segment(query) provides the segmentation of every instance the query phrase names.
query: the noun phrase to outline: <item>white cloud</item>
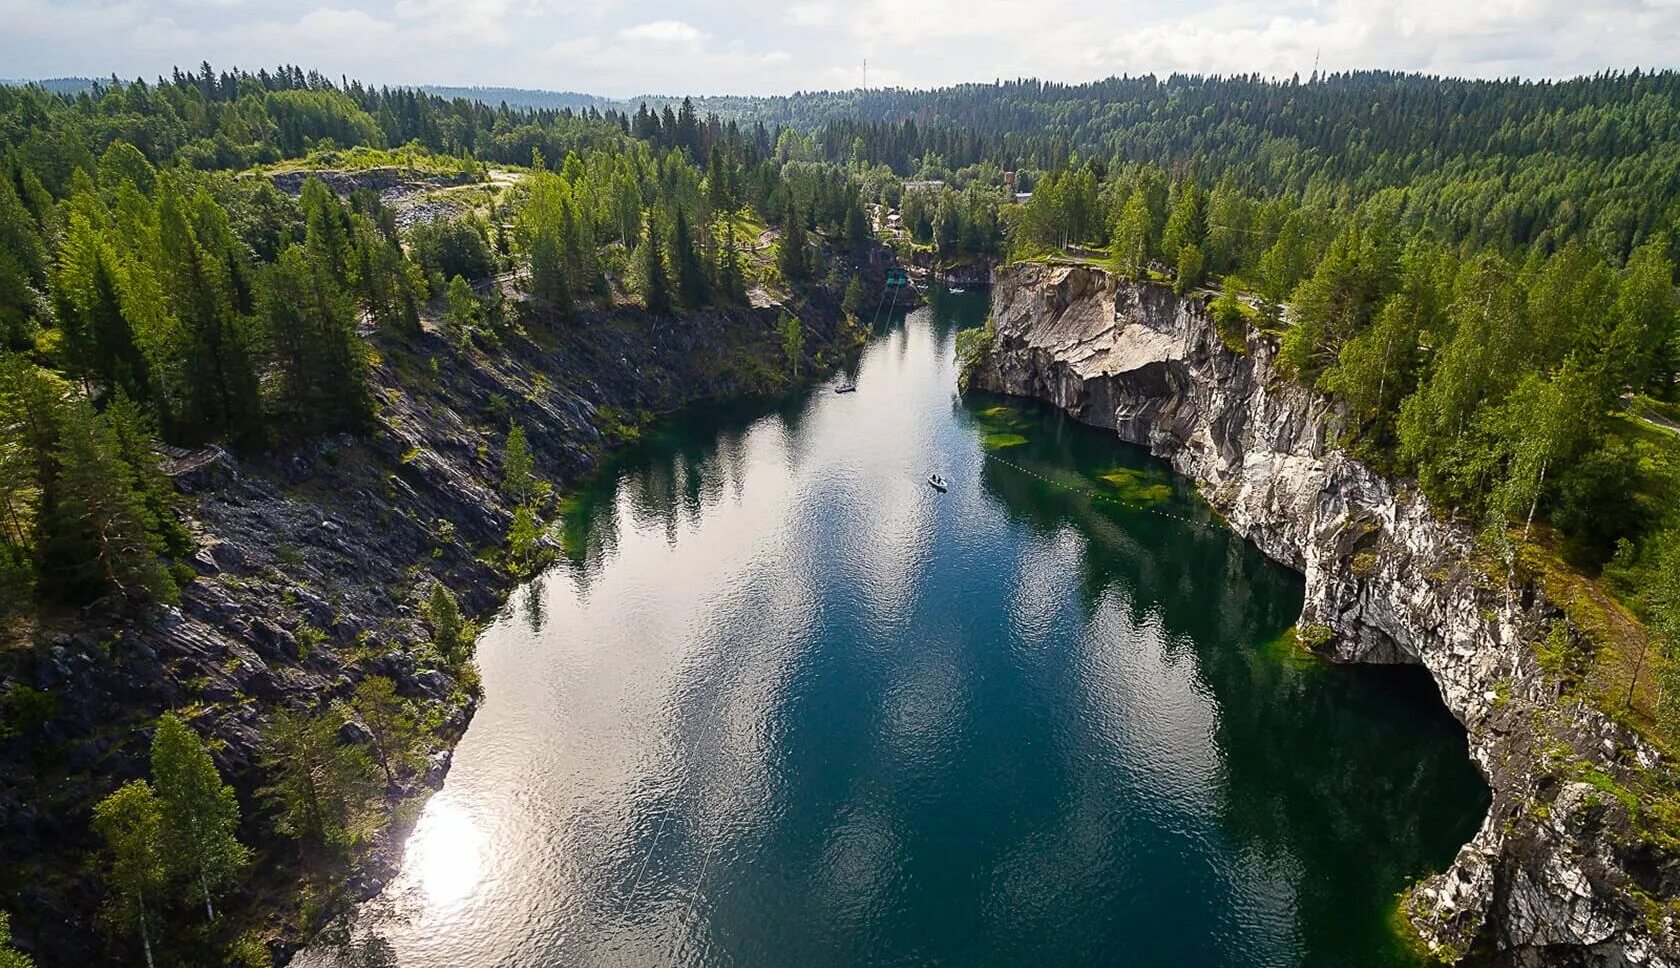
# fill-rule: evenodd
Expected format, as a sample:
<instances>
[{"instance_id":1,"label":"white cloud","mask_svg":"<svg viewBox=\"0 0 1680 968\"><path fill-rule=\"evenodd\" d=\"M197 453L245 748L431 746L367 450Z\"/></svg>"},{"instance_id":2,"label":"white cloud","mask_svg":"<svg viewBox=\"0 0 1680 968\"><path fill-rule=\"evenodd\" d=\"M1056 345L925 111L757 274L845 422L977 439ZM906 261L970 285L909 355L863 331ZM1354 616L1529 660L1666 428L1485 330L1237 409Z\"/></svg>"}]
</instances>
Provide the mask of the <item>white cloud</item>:
<instances>
[{"instance_id":1,"label":"white cloud","mask_svg":"<svg viewBox=\"0 0 1680 968\"><path fill-rule=\"evenodd\" d=\"M659 44L670 44L696 47L703 43L708 35L689 23L675 20L660 20L640 24L621 30L618 35L624 40L632 42L645 42Z\"/></svg>"},{"instance_id":2,"label":"white cloud","mask_svg":"<svg viewBox=\"0 0 1680 968\"><path fill-rule=\"evenodd\" d=\"M789 7L784 16L784 21L795 26L808 27L826 27L834 25L836 13L832 4L825 2L809 2L796 4Z\"/></svg>"},{"instance_id":3,"label":"white cloud","mask_svg":"<svg viewBox=\"0 0 1680 968\"><path fill-rule=\"evenodd\" d=\"M389 39L398 28L390 22L378 19L359 9L344 9L321 7L306 13L297 21L293 33L298 41L309 43L342 44L347 42L360 43Z\"/></svg>"},{"instance_id":4,"label":"white cloud","mask_svg":"<svg viewBox=\"0 0 1680 968\"><path fill-rule=\"evenodd\" d=\"M1315 60L1327 71L1367 67L1484 76L1561 76L1618 67L1680 66L1680 0L1479 0L1031 0L849 0L740 0L727 4L697 4L690 0L297 0L260 4L233 0L0 0L0 73L21 76L95 75L154 76L177 64L258 67L284 61L380 83L468 83L578 89L619 96L641 93L768 93L856 86L867 56L872 85L924 86L1030 75L1065 81L1089 80L1115 73L1309 73Z\"/></svg>"}]
</instances>

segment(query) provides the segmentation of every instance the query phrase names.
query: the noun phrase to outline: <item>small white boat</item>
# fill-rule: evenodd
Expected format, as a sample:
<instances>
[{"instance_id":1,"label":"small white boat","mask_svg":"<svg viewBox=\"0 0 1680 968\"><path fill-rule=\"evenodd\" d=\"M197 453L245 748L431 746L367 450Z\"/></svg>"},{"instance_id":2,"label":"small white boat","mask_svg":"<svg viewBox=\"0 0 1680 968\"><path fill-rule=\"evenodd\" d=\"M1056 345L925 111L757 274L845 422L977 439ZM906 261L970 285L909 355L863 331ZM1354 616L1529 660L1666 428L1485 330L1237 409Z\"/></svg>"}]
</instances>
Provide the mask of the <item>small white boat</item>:
<instances>
[{"instance_id":1,"label":"small white boat","mask_svg":"<svg viewBox=\"0 0 1680 968\"><path fill-rule=\"evenodd\" d=\"M946 492L948 488L946 480L937 474L933 474L927 479L930 486L941 492Z\"/></svg>"},{"instance_id":2,"label":"small white boat","mask_svg":"<svg viewBox=\"0 0 1680 968\"><path fill-rule=\"evenodd\" d=\"M949 293L954 294L962 294L966 292L966 289L962 287L953 287L948 290Z\"/></svg>"},{"instance_id":3,"label":"small white boat","mask_svg":"<svg viewBox=\"0 0 1680 968\"><path fill-rule=\"evenodd\" d=\"M851 383L847 383L834 387L834 393L841 394L855 392L857 389L856 385Z\"/></svg>"}]
</instances>

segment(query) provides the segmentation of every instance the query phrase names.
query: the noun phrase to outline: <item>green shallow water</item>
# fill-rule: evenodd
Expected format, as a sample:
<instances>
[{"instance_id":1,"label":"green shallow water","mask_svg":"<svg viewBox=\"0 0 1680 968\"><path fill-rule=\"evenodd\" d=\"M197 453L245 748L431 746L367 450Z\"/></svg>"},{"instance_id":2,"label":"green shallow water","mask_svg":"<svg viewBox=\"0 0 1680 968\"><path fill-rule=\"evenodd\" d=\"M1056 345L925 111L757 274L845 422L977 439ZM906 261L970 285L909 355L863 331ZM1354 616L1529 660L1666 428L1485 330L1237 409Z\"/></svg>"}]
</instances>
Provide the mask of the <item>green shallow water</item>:
<instances>
[{"instance_id":1,"label":"green shallow water","mask_svg":"<svg viewBox=\"0 0 1680 968\"><path fill-rule=\"evenodd\" d=\"M1030 403L955 395L952 335L985 316L985 295L947 296L878 333L853 373L858 393L813 392L775 408L686 415L656 431L575 502L566 533L570 558L517 595L479 644L486 693L443 789L425 808L398 879L357 917L358 959L322 946L299 964L498 965L1005 965L1378 966L1410 963L1388 924L1395 894L1413 879L1444 868L1484 815L1488 794L1466 757L1464 737L1421 670L1326 667L1282 640L1301 603L1301 580L1222 529L1190 487L1145 453ZM926 485L933 470L950 480L949 494Z\"/></svg>"}]
</instances>

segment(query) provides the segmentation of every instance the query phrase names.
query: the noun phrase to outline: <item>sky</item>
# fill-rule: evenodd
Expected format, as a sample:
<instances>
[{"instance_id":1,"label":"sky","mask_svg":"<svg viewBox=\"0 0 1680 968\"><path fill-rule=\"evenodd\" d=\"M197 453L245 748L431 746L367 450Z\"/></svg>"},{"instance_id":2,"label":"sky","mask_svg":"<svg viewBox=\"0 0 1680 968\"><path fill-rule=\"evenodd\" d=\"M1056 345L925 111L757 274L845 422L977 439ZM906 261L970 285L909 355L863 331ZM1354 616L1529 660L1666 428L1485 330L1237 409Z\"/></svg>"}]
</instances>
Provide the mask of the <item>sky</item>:
<instances>
[{"instance_id":1,"label":"sky","mask_svg":"<svg viewBox=\"0 0 1680 968\"><path fill-rule=\"evenodd\" d=\"M579 91L616 97L644 94L767 94L860 87L867 58L869 86L925 87L1026 76L1073 82L1126 73L1258 73L1281 77L1323 69L1383 68L1477 77L1563 77L1611 68L1680 66L1680 0L1029 0L742 0L736 3L639 0L0 0L0 77L159 76L176 64L257 67L289 63L377 83L507 86Z\"/></svg>"}]
</instances>

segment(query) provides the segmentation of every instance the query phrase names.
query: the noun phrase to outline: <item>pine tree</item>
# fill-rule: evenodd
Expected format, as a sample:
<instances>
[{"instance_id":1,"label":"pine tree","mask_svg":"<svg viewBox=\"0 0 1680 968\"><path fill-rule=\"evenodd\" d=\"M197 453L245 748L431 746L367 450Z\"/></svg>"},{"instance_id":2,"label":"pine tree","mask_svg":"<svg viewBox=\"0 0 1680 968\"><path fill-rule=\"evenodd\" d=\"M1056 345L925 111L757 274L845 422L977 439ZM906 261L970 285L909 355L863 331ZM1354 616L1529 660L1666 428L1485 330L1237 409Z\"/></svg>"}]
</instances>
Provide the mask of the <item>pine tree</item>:
<instances>
[{"instance_id":1,"label":"pine tree","mask_svg":"<svg viewBox=\"0 0 1680 968\"><path fill-rule=\"evenodd\" d=\"M849 192L846 210L844 232L845 244L852 252L859 252L869 245L870 237L869 219L856 192Z\"/></svg>"},{"instance_id":2,"label":"pine tree","mask_svg":"<svg viewBox=\"0 0 1680 968\"><path fill-rule=\"evenodd\" d=\"M241 814L233 788L224 783L208 751L194 732L172 713L159 719L151 750L151 767L154 786L161 808L163 840L168 852L169 866L177 873L187 893L202 899L208 921L216 918L214 898L236 882L250 861L250 852L236 837Z\"/></svg>"},{"instance_id":3,"label":"pine tree","mask_svg":"<svg viewBox=\"0 0 1680 968\"><path fill-rule=\"evenodd\" d=\"M725 156L721 144L714 144L709 152L706 181L708 203L712 212L719 213L730 211L734 206L730 196Z\"/></svg>"},{"instance_id":4,"label":"pine tree","mask_svg":"<svg viewBox=\"0 0 1680 968\"><path fill-rule=\"evenodd\" d=\"M650 216L645 237L639 249L641 285L645 308L651 314L658 316L670 315L672 307L666 270L656 227Z\"/></svg>"},{"instance_id":5,"label":"pine tree","mask_svg":"<svg viewBox=\"0 0 1680 968\"><path fill-rule=\"evenodd\" d=\"M398 694L391 679L381 676L370 676L359 683L348 706L372 737L373 758L383 773L387 786L394 782L398 773L412 767L422 731L414 712L414 704Z\"/></svg>"},{"instance_id":6,"label":"pine tree","mask_svg":"<svg viewBox=\"0 0 1680 968\"><path fill-rule=\"evenodd\" d=\"M340 742L338 718L328 713L307 714L284 711L278 714L265 732L261 762L270 775L270 783L260 792L277 810L276 829L285 836L327 844L350 843L358 833L354 828L372 794L373 764L364 750Z\"/></svg>"},{"instance_id":7,"label":"pine tree","mask_svg":"<svg viewBox=\"0 0 1680 968\"><path fill-rule=\"evenodd\" d=\"M861 277L853 275L847 283L842 299L842 313L857 320L867 307L867 294Z\"/></svg>"},{"instance_id":8,"label":"pine tree","mask_svg":"<svg viewBox=\"0 0 1680 968\"><path fill-rule=\"evenodd\" d=\"M164 551L171 556L184 556L194 548L192 536L180 517L180 498L176 487L159 465L159 456L155 449L157 433L155 424L146 410L119 390L110 399L101 418L111 432L117 455L131 470L134 490L151 514L154 534L161 540Z\"/></svg>"},{"instance_id":9,"label":"pine tree","mask_svg":"<svg viewBox=\"0 0 1680 968\"><path fill-rule=\"evenodd\" d=\"M109 926L118 931L134 930L139 934L148 968L154 968L152 945L153 926L167 882L167 866L162 834L162 812L151 786L144 781L136 780L126 784L100 802L94 809L93 831L105 841L105 880L108 894L101 914Z\"/></svg>"},{"instance_id":10,"label":"pine tree","mask_svg":"<svg viewBox=\"0 0 1680 968\"><path fill-rule=\"evenodd\" d=\"M335 194L319 178L311 177L304 182L299 201L299 207L304 217L306 229L304 247L310 259L325 269L338 284L348 286L352 279L352 268L355 264L354 227L349 215Z\"/></svg>"},{"instance_id":11,"label":"pine tree","mask_svg":"<svg viewBox=\"0 0 1680 968\"><path fill-rule=\"evenodd\" d=\"M571 291L566 279L562 248L557 237L552 232L539 232L530 239L526 250L530 265L530 304L539 319L549 322L565 319L573 313L574 307Z\"/></svg>"},{"instance_id":12,"label":"pine tree","mask_svg":"<svg viewBox=\"0 0 1680 968\"><path fill-rule=\"evenodd\" d=\"M48 258L39 227L9 178L0 173L0 345L18 348L24 346L35 321L38 291L45 284Z\"/></svg>"}]
</instances>

